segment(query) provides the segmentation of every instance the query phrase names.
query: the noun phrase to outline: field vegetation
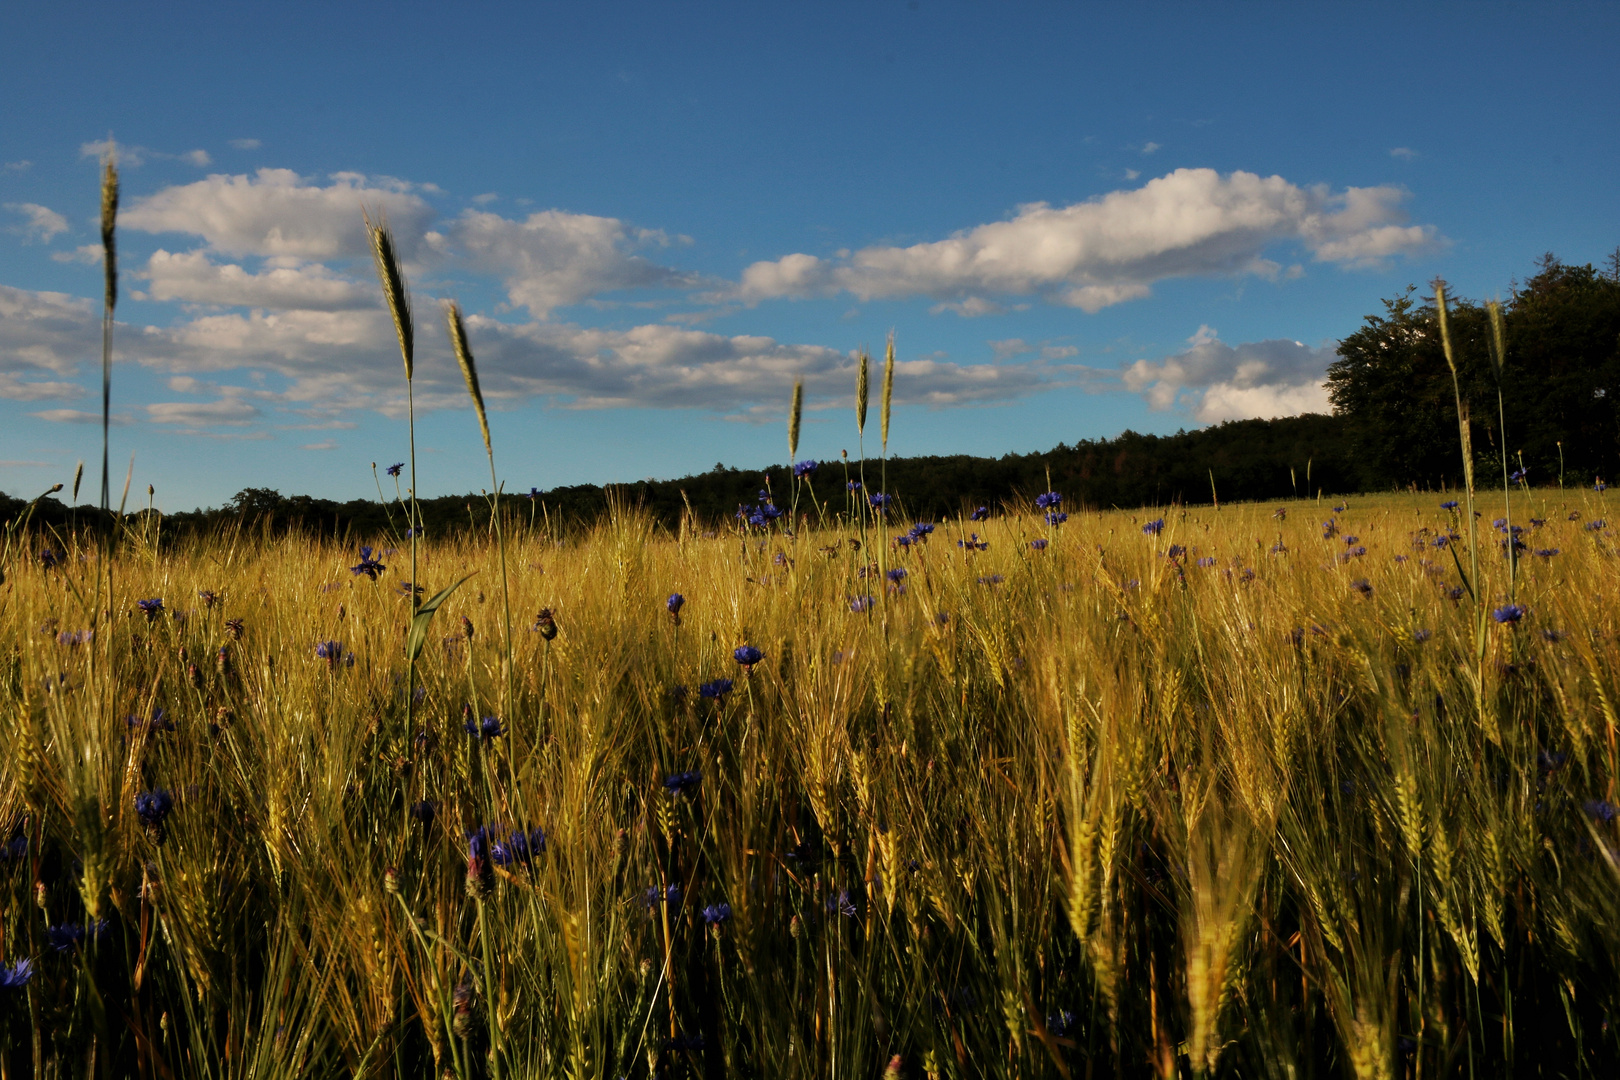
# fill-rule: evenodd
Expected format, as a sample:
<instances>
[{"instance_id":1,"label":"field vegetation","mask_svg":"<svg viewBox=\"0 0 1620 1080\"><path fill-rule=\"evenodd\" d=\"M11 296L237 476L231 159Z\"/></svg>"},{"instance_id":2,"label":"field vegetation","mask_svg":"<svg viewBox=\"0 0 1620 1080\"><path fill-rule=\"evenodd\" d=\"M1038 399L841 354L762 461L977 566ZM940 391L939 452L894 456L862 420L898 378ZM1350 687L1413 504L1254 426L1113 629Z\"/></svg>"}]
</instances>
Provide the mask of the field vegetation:
<instances>
[{"instance_id":1,"label":"field vegetation","mask_svg":"<svg viewBox=\"0 0 1620 1080\"><path fill-rule=\"evenodd\" d=\"M1087 511L1059 480L1024 502L911 515L887 490L893 343L878 396L877 460L863 461L870 369L860 360L852 470L805 461L722 523L685 511L672 526L620 501L586 531L560 530L502 492L472 351L454 304L445 313L490 459L485 527L425 536L413 459L379 535L358 539L233 522L165 537L162 515L113 513L83 529L12 516L0 547L0 1077L1176 1077L1612 1076L1620 1062L1619 609L1604 484L1531 488L1525 466L1474 449L1470 403L1505 429L1508 337L1501 307L1480 312L1495 400L1481 399L1437 288L1433 323L1455 397L1460 493ZM370 230L409 384L415 323L385 225ZM794 392L788 460L797 458L801 396Z\"/></svg>"},{"instance_id":2,"label":"field vegetation","mask_svg":"<svg viewBox=\"0 0 1620 1080\"><path fill-rule=\"evenodd\" d=\"M499 551L482 538L422 544L417 570L428 591L466 578L438 612L412 681L402 644L412 623L406 552L236 532L160 546L155 531L126 531L115 547L14 533L4 590L4 927L5 1074L179 1075L836 1076L1277 1075L1601 1075L1616 1062L1620 886L1614 793L1620 630L1603 493L1516 491L1525 552L1514 584L1495 529L1479 528L1486 624L1465 589L1468 524L1432 496L1068 515L1056 506L916 530L894 511L821 528L656 531L643 514L618 510L572 541L524 530L506 540L513 642L504 646Z\"/></svg>"}]
</instances>

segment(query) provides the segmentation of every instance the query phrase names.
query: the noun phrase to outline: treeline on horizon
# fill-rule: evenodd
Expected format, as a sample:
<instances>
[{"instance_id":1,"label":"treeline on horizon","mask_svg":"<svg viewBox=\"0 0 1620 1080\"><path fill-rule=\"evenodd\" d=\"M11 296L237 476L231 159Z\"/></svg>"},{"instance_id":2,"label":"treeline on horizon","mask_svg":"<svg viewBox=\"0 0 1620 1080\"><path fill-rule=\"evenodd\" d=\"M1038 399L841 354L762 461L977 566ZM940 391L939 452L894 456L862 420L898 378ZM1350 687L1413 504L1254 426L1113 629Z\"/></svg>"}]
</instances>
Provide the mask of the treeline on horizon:
<instances>
[{"instance_id":1,"label":"treeline on horizon","mask_svg":"<svg viewBox=\"0 0 1620 1080\"><path fill-rule=\"evenodd\" d=\"M1102 508L1331 496L1412 488L1446 491L1461 483L1455 398L1431 299L1409 288L1342 341L1326 378L1334 413L1235 421L1165 436L1134 433L997 458L951 455L889 459L865 463L866 492L886 487L911 518L950 518L978 506L1018 507L1049 488L1063 494L1071 506ZM1504 447L1509 470L1525 468L1530 484L1584 485L1616 474L1620 460L1620 253L1619 248L1604 268L1564 265L1549 253L1505 303L1508 362L1502 378L1503 417L1486 345L1487 319L1482 303L1452 300L1451 330L1476 456L1476 484L1502 472ZM673 528L688 510L701 528L723 527L768 487L784 511L794 498L787 464L743 470L721 464L709 472L673 480L563 487L502 497L511 519L565 529L591 524L613 504L641 509ZM363 537L383 537L404 527L399 508L368 499L344 502L247 487L223 507L163 515L169 534L209 530L237 523ZM419 503L429 536L488 526L491 510L484 494L427 498ZM823 461L799 496L799 514L813 514L808 492L833 515L847 508L846 478L859 477L858 462ZM105 524L101 511L47 497L36 503L31 521L54 528ZM28 502L0 493L0 520L15 520Z\"/></svg>"}]
</instances>

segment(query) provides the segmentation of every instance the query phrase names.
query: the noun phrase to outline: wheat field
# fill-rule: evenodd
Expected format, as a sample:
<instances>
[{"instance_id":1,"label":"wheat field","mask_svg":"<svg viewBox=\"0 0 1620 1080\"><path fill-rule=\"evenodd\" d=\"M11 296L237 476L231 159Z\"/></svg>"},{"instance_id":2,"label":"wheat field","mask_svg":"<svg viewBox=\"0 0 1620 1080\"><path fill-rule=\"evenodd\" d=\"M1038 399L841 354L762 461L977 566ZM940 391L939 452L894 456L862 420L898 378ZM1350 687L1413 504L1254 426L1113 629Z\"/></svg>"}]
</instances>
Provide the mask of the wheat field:
<instances>
[{"instance_id":1,"label":"wheat field","mask_svg":"<svg viewBox=\"0 0 1620 1080\"><path fill-rule=\"evenodd\" d=\"M1602 492L1517 489L1510 513L1526 545L1515 577L1481 495L1479 601L1468 591L1470 527L1438 494L1066 515L1053 500L923 527L844 496L757 524L659 529L632 507L611 506L595 526L559 534L503 508L504 532L420 539L415 556L423 596L466 579L436 610L411 671L411 558L402 538L346 543L248 530L165 538L156 514L127 518L114 538L9 531L0 599L3 873L0 1072L7 1076L909 1077L1610 1075L1620 1055L1620 824L1615 821L1620 645L1614 543Z\"/></svg>"}]
</instances>

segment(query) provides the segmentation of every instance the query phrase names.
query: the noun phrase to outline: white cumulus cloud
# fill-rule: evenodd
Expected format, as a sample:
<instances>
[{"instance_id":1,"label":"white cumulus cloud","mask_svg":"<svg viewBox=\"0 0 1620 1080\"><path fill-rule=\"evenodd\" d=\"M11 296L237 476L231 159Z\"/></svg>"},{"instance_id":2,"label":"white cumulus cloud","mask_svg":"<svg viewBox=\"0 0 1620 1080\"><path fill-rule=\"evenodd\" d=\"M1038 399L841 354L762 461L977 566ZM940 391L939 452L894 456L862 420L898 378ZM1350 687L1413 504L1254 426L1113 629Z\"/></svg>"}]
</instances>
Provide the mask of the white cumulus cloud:
<instances>
[{"instance_id":1,"label":"white cumulus cloud","mask_svg":"<svg viewBox=\"0 0 1620 1080\"><path fill-rule=\"evenodd\" d=\"M292 170L265 168L252 176L215 174L190 184L170 186L137 201L120 218L120 225L150 233L178 233L201 236L214 251L236 255L283 256L308 260L364 257L368 250L361 207L387 214L407 255L435 213L424 199L397 182L373 181L357 174L337 174L325 185L309 183Z\"/></svg>"},{"instance_id":2,"label":"white cumulus cloud","mask_svg":"<svg viewBox=\"0 0 1620 1080\"><path fill-rule=\"evenodd\" d=\"M149 283L146 294L152 300L217 305L332 311L376 306L380 298L375 284L358 282L340 275L320 263L306 263L294 258L271 259L265 269L253 274L237 264L219 264L202 251L173 253L160 249L152 254L142 275Z\"/></svg>"},{"instance_id":3,"label":"white cumulus cloud","mask_svg":"<svg viewBox=\"0 0 1620 1080\"><path fill-rule=\"evenodd\" d=\"M1269 418L1330 410L1324 379L1327 368L1336 354L1333 346L1312 347L1282 338L1232 346L1220 341L1211 327L1203 326L1190 340L1188 350L1159 360L1139 360L1121 370L1121 381L1128 390L1141 394L1153 410L1164 411L1176 406L1189 411L1200 423L1217 423L1232 419Z\"/></svg>"},{"instance_id":4,"label":"white cumulus cloud","mask_svg":"<svg viewBox=\"0 0 1620 1080\"><path fill-rule=\"evenodd\" d=\"M904 247L874 246L829 259L798 253L748 266L732 295L743 300L852 294L862 300L928 295L945 305L983 302L985 295L1041 295L1053 302L1092 311L1149 295L1154 282L1176 277L1251 274L1273 277L1281 268L1265 255L1274 245L1295 244L1309 250L1317 261L1360 265L1423 248L1437 239L1433 226L1406 224L1400 206L1406 194L1395 187L1349 188L1340 193L1240 171L1225 175L1209 169L1180 169L1142 185L1060 208L1041 202L1022 206L1012 219L972 227L943 240Z\"/></svg>"},{"instance_id":5,"label":"white cumulus cloud","mask_svg":"<svg viewBox=\"0 0 1620 1080\"><path fill-rule=\"evenodd\" d=\"M544 318L555 308L573 304L599 294L622 289L678 286L691 283L691 278L633 253L633 248L670 243L662 232L632 229L619 219L551 210L531 214L519 222L490 212L467 211L448 229L448 242L464 259L468 267L501 277L512 305L526 307L535 317Z\"/></svg>"}]
</instances>

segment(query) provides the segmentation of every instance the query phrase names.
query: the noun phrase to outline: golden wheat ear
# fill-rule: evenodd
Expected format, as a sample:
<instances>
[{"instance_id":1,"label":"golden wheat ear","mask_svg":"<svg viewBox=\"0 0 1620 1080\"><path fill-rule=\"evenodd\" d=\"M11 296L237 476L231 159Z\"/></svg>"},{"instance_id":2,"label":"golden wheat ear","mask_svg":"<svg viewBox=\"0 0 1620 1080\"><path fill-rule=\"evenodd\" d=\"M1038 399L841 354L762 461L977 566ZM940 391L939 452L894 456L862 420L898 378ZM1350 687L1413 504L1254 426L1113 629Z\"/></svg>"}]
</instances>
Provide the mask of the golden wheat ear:
<instances>
[{"instance_id":1,"label":"golden wheat ear","mask_svg":"<svg viewBox=\"0 0 1620 1080\"><path fill-rule=\"evenodd\" d=\"M894 335L891 330L887 342L880 411L882 444L885 449L889 435L893 380L895 361Z\"/></svg>"},{"instance_id":2,"label":"golden wheat ear","mask_svg":"<svg viewBox=\"0 0 1620 1080\"><path fill-rule=\"evenodd\" d=\"M869 394L869 370L870 358L863 347L857 359L856 399L855 404L858 434L864 434L864 426L867 414Z\"/></svg>"},{"instance_id":3,"label":"golden wheat ear","mask_svg":"<svg viewBox=\"0 0 1620 1080\"><path fill-rule=\"evenodd\" d=\"M793 391L788 422L789 454L789 467L791 468L797 455L797 448L799 441L802 416L803 394L803 387L802 380L796 380Z\"/></svg>"},{"instance_id":4,"label":"golden wheat ear","mask_svg":"<svg viewBox=\"0 0 1620 1080\"><path fill-rule=\"evenodd\" d=\"M101 234L104 251L105 303L109 310L115 308L117 299L116 228L119 197L119 178L115 155L110 151L104 165L101 189Z\"/></svg>"},{"instance_id":5,"label":"golden wheat ear","mask_svg":"<svg viewBox=\"0 0 1620 1080\"><path fill-rule=\"evenodd\" d=\"M446 301L444 307L448 332L457 361L474 404L487 452L492 452L486 409L477 374L475 361L467 341L462 311L456 301Z\"/></svg>"},{"instance_id":6,"label":"golden wheat ear","mask_svg":"<svg viewBox=\"0 0 1620 1080\"><path fill-rule=\"evenodd\" d=\"M362 209L369 241L380 283L394 323L408 382L412 380L414 371L414 329L408 288L398 262L396 244L384 214L380 213L374 222L369 212Z\"/></svg>"}]
</instances>

